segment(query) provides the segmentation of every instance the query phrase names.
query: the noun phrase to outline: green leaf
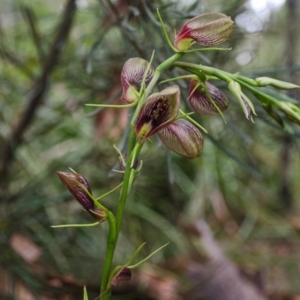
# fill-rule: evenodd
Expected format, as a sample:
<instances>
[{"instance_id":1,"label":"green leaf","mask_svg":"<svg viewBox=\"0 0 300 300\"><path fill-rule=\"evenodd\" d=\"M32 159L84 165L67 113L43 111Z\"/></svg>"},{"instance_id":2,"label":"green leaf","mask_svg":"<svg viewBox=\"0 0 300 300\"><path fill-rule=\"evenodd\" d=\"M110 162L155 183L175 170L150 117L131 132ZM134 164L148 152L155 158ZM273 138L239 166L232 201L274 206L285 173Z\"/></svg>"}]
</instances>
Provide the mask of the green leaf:
<instances>
[{"instance_id":1,"label":"green leaf","mask_svg":"<svg viewBox=\"0 0 300 300\"><path fill-rule=\"evenodd\" d=\"M89 300L86 288L86 286L84 286L83 295L83 300Z\"/></svg>"}]
</instances>

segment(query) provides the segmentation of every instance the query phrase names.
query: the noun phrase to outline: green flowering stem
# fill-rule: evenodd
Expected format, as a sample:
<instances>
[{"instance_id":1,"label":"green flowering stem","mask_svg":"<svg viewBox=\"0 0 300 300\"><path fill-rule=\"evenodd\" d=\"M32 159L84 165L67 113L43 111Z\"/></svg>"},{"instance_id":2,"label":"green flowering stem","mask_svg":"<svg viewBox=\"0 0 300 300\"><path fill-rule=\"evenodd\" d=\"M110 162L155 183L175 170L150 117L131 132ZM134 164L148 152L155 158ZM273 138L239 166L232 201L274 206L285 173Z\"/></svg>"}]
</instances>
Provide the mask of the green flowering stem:
<instances>
[{"instance_id":1,"label":"green flowering stem","mask_svg":"<svg viewBox=\"0 0 300 300\"><path fill-rule=\"evenodd\" d=\"M145 93L142 93L141 97L138 101L138 105L133 115L131 122L131 132L129 140L128 153L128 157L130 157L133 150L136 145L136 135L134 129L135 123L141 107L146 101L160 77L161 73L178 61L185 53L176 53L163 62L157 67L151 80L149 83ZM128 164L126 164L122 190L119 202L121 206L121 201L127 201L122 198L127 196L128 191L125 193L126 190L128 190L128 185L130 182L130 177L131 177L130 173L132 169L130 167L134 162L134 157L136 157L137 158L140 151L141 151L142 145L140 145L138 150L134 154L133 160L132 158L128 160ZM117 226L118 231L118 225Z\"/></svg>"},{"instance_id":2,"label":"green flowering stem","mask_svg":"<svg viewBox=\"0 0 300 300\"><path fill-rule=\"evenodd\" d=\"M183 53L176 53L160 64L156 69L154 73L154 75L148 86L146 90L146 96L147 98L150 94L153 88L157 82L162 72L164 71L171 66L172 66L185 54Z\"/></svg>"},{"instance_id":3,"label":"green flowering stem","mask_svg":"<svg viewBox=\"0 0 300 300\"><path fill-rule=\"evenodd\" d=\"M240 84L250 91L252 94L256 96L258 100L262 103L267 103L272 104L282 111L288 116L292 118L295 122L300 123L300 109L296 106L295 106L291 103L287 102L279 101L273 97L260 91L256 88L255 88L241 80L237 80ZM295 109L293 111L292 107L293 108Z\"/></svg>"},{"instance_id":4,"label":"green flowering stem","mask_svg":"<svg viewBox=\"0 0 300 300\"><path fill-rule=\"evenodd\" d=\"M114 251L117 239L116 224L114 216L110 211L107 216L109 224L109 229L107 241L106 256L103 269L103 274L101 280L100 290L100 294L102 294L106 290L108 282L109 272L110 274L111 265L114 253ZM107 298L108 300L110 296L110 292ZM102 299L105 299L105 295L104 298Z\"/></svg>"},{"instance_id":5,"label":"green flowering stem","mask_svg":"<svg viewBox=\"0 0 300 300\"><path fill-rule=\"evenodd\" d=\"M129 192L133 181L133 177L135 176L135 170L131 166L135 160L133 160L134 156L133 154L134 152L137 157L143 146L138 147L138 143L134 150L131 152L126 164L122 188L120 195L118 208L116 218L115 226L112 230L111 225L109 231L115 233L111 235L114 239L110 239L110 235L108 239L106 256L105 261L101 282L101 289L100 294L103 294L102 299L106 300L110 298L111 293L109 285L110 271L115 249L119 234L122 220L126 201Z\"/></svg>"},{"instance_id":6,"label":"green flowering stem","mask_svg":"<svg viewBox=\"0 0 300 300\"><path fill-rule=\"evenodd\" d=\"M198 76L199 72L204 72L217 77L218 78L228 83L234 79L234 75L231 74L212 67L205 66L191 63L183 62L175 62L174 65L175 66L188 71Z\"/></svg>"},{"instance_id":7,"label":"green flowering stem","mask_svg":"<svg viewBox=\"0 0 300 300\"><path fill-rule=\"evenodd\" d=\"M117 239L120 231L120 229L123 215L124 209L128 194L130 190L132 184L133 178L135 175L135 170L131 167L134 163L134 158L138 156L142 148L143 144L138 143L134 149L131 153L129 158L126 164L123 182L123 184L120 196L119 201L118 209L116 217L116 237Z\"/></svg>"},{"instance_id":8,"label":"green flowering stem","mask_svg":"<svg viewBox=\"0 0 300 300\"><path fill-rule=\"evenodd\" d=\"M102 295L101 300L108 300L111 294L109 277L110 279L110 271L115 249L117 243L121 225L125 206L128 195L137 172L132 167L142 148L143 142L137 141L134 128L140 109L147 99L160 77L161 73L178 61L185 53L176 53L162 63L157 67L151 80L145 92L140 93L140 97L138 100L138 104L135 110L130 124L131 128L131 131L129 139L128 152L127 151L128 158L125 169L122 188L120 194L114 230L110 227L109 231L108 244L103 272L102 274L100 295Z\"/></svg>"},{"instance_id":9,"label":"green flowering stem","mask_svg":"<svg viewBox=\"0 0 300 300\"><path fill-rule=\"evenodd\" d=\"M228 83L232 81L236 81L243 87L250 91L261 103L267 103L272 104L282 111L296 123L300 123L300 109L296 106L292 105L291 103L277 100L273 97L263 92L258 89L260 87L258 83L254 80L238 74L231 74L227 72L221 70L206 66L189 63L183 62L175 62L174 65L180 68L188 71L192 73L197 75L199 71L215 76L220 79Z\"/></svg>"},{"instance_id":10,"label":"green flowering stem","mask_svg":"<svg viewBox=\"0 0 300 300\"><path fill-rule=\"evenodd\" d=\"M236 81L241 80L246 83L250 85L255 87L259 87L260 86L256 80L252 79L242 75L238 74L234 74L233 76L234 76Z\"/></svg>"},{"instance_id":11,"label":"green flowering stem","mask_svg":"<svg viewBox=\"0 0 300 300\"><path fill-rule=\"evenodd\" d=\"M102 196L95 199L87 189L79 182L77 183L81 185L81 186L84 191L91 197L94 202L95 205L100 208L106 213L106 217L108 221L109 225L109 229L107 241L106 253L106 257L103 269L103 274L107 274L106 276L102 276L100 285L101 287L100 293L102 293L107 285L107 278L108 278L111 266L111 262L112 262L115 245L116 235L116 223L115 218L113 213L100 203L98 201L105 196L106 196L114 191L119 188L122 184L122 183L115 188L110 191Z\"/></svg>"}]
</instances>

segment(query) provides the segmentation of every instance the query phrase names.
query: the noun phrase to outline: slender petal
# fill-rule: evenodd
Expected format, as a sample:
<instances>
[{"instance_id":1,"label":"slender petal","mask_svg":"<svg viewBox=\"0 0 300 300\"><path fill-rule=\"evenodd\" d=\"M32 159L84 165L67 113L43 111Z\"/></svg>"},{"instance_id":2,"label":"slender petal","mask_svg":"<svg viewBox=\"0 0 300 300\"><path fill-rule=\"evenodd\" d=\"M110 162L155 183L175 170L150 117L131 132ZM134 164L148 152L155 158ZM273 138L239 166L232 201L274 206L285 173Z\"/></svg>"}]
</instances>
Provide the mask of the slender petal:
<instances>
[{"instance_id":1,"label":"slender petal","mask_svg":"<svg viewBox=\"0 0 300 300\"><path fill-rule=\"evenodd\" d=\"M135 127L137 136L143 139L145 139L149 137L161 129L165 127L171 123L175 120L178 114L180 103L180 91L179 86L175 85L165 89L158 93L151 95L146 102L142 107L137 118L136 125Z\"/></svg>"},{"instance_id":2,"label":"slender petal","mask_svg":"<svg viewBox=\"0 0 300 300\"><path fill-rule=\"evenodd\" d=\"M123 67L121 74L121 83L123 88L122 99L123 100L130 103L137 100L137 95L141 86L144 75L148 67L149 62L143 59L139 58L132 58L127 60ZM154 73L154 68L150 67L145 80L146 86L152 78Z\"/></svg>"},{"instance_id":3,"label":"slender petal","mask_svg":"<svg viewBox=\"0 0 300 300\"><path fill-rule=\"evenodd\" d=\"M201 155L203 147L203 139L201 134L199 130L192 124L188 120L180 119L159 131L158 135L167 148L180 155L190 158L195 158Z\"/></svg>"},{"instance_id":4,"label":"slender petal","mask_svg":"<svg viewBox=\"0 0 300 300\"><path fill-rule=\"evenodd\" d=\"M98 221L104 221L105 217L105 213L99 208L95 207L94 202L90 196L92 193L88 182L82 175L75 173L57 172L58 177L62 182L68 189L78 202L82 205L85 210L89 213Z\"/></svg>"},{"instance_id":5,"label":"slender petal","mask_svg":"<svg viewBox=\"0 0 300 300\"><path fill-rule=\"evenodd\" d=\"M187 50L190 46L191 42L194 41L204 46L214 46L222 43L228 39L232 32L233 28L233 22L230 17L221 13L208 13L196 17L186 22L181 29L175 39L174 44L175 48L179 51L183 51Z\"/></svg>"},{"instance_id":6,"label":"slender petal","mask_svg":"<svg viewBox=\"0 0 300 300\"><path fill-rule=\"evenodd\" d=\"M197 87L199 81L193 78L190 83L189 92L189 96L188 100L190 104L194 111L202 115L211 115L219 113L216 107L222 112L227 109L229 103L227 98L224 93L220 91L217 87L208 82L205 83L207 89L211 98L210 100L206 92L203 87L202 83Z\"/></svg>"}]
</instances>

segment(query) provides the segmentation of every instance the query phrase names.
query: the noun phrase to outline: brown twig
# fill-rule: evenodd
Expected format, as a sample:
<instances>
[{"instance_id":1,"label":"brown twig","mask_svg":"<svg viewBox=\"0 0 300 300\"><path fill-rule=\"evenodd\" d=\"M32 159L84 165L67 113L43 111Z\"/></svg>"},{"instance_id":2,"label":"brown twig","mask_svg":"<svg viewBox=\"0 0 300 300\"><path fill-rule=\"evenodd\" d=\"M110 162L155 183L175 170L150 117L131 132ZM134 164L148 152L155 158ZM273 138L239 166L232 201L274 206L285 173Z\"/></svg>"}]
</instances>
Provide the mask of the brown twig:
<instances>
[{"instance_id":1,"label":"brown twig","mask_svg":"<svg viewBox=\"0 0 300 300\"><path fill-rule=\"evenodd\" d=\"M33 120L36 111L46 93L47 92L51 75L58 62L59 57L63 49L64 44L65 44L69 34L76 9L76 0L69 0L64 10L61 21L58 27L56 35L51 46L40 75L37 79L34 88L28 97L27 102L28 103L21 114L21 116L12 132L10 137L7 140L3 147L0 163L0 177L4 178L7 173L9 164L13 161L16 148L22 143L22 138L24 133Z\"/></svg>"}]
</instances>

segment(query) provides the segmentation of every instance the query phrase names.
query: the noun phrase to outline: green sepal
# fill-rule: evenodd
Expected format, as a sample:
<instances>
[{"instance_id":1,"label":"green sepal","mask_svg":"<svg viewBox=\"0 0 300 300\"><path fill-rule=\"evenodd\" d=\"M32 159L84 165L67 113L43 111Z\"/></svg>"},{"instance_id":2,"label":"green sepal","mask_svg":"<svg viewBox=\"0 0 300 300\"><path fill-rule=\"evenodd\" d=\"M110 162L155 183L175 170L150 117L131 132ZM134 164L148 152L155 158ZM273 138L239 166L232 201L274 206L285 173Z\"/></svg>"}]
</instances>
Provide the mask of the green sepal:
<instances>
[{"instance_id":1,"label":"green sepal","mask_svg":"<svg viewBox=\"0 0 300 300\"><path fill-rule=\"evenodd\" d=\"M130 259L124 266L127 267L129 266L139 253L145 245L146 243L145 241L144 243L140 245L133 255Z\"/></svg>"},{"instance_id":2,"label":"green sepal","mask_svg":"<svg viewBox=\"0 0 300 300\"><path fill-rule=\"evenodd\" d=\"M85 104L85 106L94 107L111 108L127 108L136 106L138 101L133 102L128 104L115 105L111 104Z\"/></svg>"},{"instance_id":3,"label":"green sepal","mask_svg":"<svg viewBox=\"0 0 300 300\"><path fill-rule=\"evenodd\" d=\"M182 115L181 115L176 119L181 119L183 118L188 120L189 121L201 130L207 134L208 134L208 131L202 126L200 124L190 117L189 116L191 113L186 114L185 112L180 109L181 110L179 110Z\"/></svg>"},{"instance_id":4,"label":"green sepal","mask_svg":"<svg viewBox=\"0 0 300 300\"><path fill-rule=\"evenodd\" d=\"M169 38L167 31L161 16L159 12L159 9L157 9L157 13L160 24L161 24L163 33L166 39L167 43L171 49L172 51L177 52L178 52L178 51L173 45Z\"/></svg>"},{"instance_id":5,"label":"green sepal","mask_svg":"<svg viewBox=\"0 0 300 300\"><path fill-rule=\"evenodd\" d=\"M71 228L86 227L91 227L96 226L102 222L94 222L96 223L82 224L73 224L53 225L50 227L55 228Z\"/></svg>"}]
</instances>

